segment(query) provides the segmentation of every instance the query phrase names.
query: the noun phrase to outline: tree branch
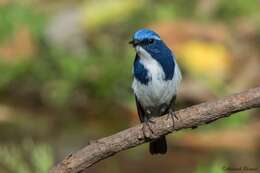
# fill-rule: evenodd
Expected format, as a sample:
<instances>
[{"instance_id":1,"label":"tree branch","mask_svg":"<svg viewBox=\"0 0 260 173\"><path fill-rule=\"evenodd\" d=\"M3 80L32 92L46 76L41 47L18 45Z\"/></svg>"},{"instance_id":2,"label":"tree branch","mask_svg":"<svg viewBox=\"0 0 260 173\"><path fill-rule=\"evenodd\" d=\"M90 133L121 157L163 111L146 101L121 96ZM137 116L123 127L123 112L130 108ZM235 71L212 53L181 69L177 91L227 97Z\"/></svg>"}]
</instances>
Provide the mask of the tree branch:
<instances>
[{"instance_id":1,"label":"tree branch","mask_svg":"<svg viewBox=\"0 0 260 173\"><path fill-rule=\"evenodd\" d=\"M198 126L209 123L221 118L227 117L236 112L246 110L251 108L260 107L260 87L258 87L241 93L230 96L214 101L212 101L193 106L180 110L176 112L177 119L175 119L174 124L171 118L167 118L167 115L154 119L154 123L151 124L151 126L153 133L148 128L144 128L145 130L141 127L147 127L142 124L136 126L125 130L110 136L92 142L88 145L75 153L68 156L60 163L58 165L51 169L49 173L78 173L82 172L91 166L99 161L109 157L119 152L139 145L149 141L157 138L162 135L166 135L174 131L193 127Z\"/></svg>"}]
</instances>

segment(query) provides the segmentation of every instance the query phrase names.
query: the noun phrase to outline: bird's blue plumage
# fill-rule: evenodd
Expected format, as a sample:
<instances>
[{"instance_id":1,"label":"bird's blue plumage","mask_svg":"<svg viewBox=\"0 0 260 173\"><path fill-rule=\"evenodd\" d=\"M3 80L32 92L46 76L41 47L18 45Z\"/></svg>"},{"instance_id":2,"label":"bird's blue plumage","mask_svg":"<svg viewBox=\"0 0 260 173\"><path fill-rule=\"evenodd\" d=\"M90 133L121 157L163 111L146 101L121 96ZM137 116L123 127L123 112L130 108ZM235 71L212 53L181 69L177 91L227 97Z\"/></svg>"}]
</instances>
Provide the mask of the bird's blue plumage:
<instances>
[{"instance_id":1,"label":"bird's blue plumage","mask_svg":"<svg viewBox=\"0 0 260 173\"><path fill-rule=\"evenodd\" d=\"M133 74L134 72L134 77L139 80L142 84L147 85L147 83L152 79L149 79L148 72L148 71L140 61L140 58L137 54L134 61L134 67Z\"/></svg>"},{"instance_id":2,"label":"bird's blue plumage","mask_svg":"<svg viewBox=\"0 0 260 173\"><path fill-rule=\"evenodd\" d=\"M175 64L173 58L175 58L171 51L160 38L158 34L151 30L147 29L141 29L134 34L133 39L145 42L146 40L153 39L153 43L151 44L143 44L142 47L144 49L161 65L165 74L165 80L171 80L173 77L175 68ZM135 59L134 66L134 75L141 83L146 84L149 80L147 69L140 63L140 57L137 55Z\"/></svg>"},{"instance_id":3,"label":"bird's blue plumage","mask_svg":"<svg viewBox=\"0 0 260 173\"><path fill-rule=\"evenodd\" d=\"M134 39L138 40L142 40L146 38L149 38L160 39L160 36L158 34L151 30L147 29L142 29L138 30L138 31L134 33L133 38Z\"/></svg>"},{"instance_id":4,"label":"bird's blue plumage","mask_svg":"<svg viewBox=\"0 0 260 173\"><path fill-rule=\"evenodd\" d=\"M144 49L156 60L157 60L162 67L165 74L165 80L170 80L173 78L175 67L174 58L172 53L170 49L165 45L163 41L159 40L155 40L154 43L148 46L144 46Z\"/></svg>"}]
</instances>

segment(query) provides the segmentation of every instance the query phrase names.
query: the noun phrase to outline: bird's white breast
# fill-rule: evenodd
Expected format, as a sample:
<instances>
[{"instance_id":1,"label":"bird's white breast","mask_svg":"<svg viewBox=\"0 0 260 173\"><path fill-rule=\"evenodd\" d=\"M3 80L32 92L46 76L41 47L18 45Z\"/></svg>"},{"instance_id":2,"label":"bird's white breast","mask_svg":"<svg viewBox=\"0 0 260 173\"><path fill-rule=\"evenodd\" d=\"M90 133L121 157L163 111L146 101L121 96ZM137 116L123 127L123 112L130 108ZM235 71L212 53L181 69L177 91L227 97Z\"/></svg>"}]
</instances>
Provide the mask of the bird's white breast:
<instances>
[{"instance_id":1,"label":"bird's white breast","mask_svg":"<svg viewBox=\"0 0 260 173\"><path fill-rule=\"evenodd\" d=\"M148 71L148 74L151 79L151 81L149 81L147 85L143 84L135 78L134 78L133 82L132 87L136 96L140 102L143 107L150 107L158 106L165 103L165 104L169 104L172 98L176 95L177 89L181 80L181 74L178 66L176 62L175 63L175 70L173 79L165 81L164 78L165 78L165 74L163 70L161 65L153 58L150 55L150 54L140 47L137 47L137 52L140 57L141 62Z\"/></svg>"}]
</instances>

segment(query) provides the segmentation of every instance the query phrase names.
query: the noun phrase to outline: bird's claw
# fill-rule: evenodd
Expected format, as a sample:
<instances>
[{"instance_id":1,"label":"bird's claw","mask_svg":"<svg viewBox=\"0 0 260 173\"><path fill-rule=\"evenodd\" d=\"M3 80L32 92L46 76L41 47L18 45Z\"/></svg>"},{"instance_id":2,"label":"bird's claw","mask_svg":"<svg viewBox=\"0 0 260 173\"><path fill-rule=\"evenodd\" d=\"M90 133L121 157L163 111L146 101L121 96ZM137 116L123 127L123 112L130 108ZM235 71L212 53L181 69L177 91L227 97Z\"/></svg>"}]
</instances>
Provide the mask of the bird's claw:
<instances>
[{"instance_id":1,"label":"bird's claw","mask_svg":"<svg viewBox=\"0 0 260 173\"><path fill-rule=\"evenodd\" d=\"M153 136L154 132L151 127L152 126L150 125L155 123L153 120L149 119L143 123L142 130L145 137L148 138L151 136L151 133ZM146 126L149 130L149 133L146 129Z\"/></svg>"},{"instance_id":2,"label":"bird's claw","mask_svg":"<svg viewBox=\"0 0 260 173\"><path fill-rule=\"evenodd\" d=\"M168 114L167 115L167 121L170 117L172 120L173 127L174 127L175 121L175 119L179 120L179 119L176 114L175 111L174 111L171 109L170 109Z\"/></svg>"}]
</instances>

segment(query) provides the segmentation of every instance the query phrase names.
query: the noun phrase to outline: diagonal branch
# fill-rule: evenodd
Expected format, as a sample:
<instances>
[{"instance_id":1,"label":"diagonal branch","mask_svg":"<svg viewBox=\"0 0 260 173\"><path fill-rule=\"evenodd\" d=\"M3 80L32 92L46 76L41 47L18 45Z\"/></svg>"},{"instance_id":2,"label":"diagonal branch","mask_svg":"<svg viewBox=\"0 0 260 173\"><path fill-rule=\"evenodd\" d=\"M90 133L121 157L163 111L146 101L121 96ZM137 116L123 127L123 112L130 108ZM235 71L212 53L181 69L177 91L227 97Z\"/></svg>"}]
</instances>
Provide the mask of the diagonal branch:
<instances>
[{"instance_id":1,"label":"diagonal branch","mask_svg":"<svg viewBox=\"0 0 260 173\"><path fill-rule=\"evenodd\" d=\"M212 101L193 106L180 110L176 112L176 116L179 118L174 120L174 126L171 118L167 118L167 115L154 119L155 123L151 125L153 133L148 130L142 131L143 123L136 126L117 133L108 137L103 138L93 142L77 152L66 157L63 161L53 168L51 169L49 173L78 173L82 172L91 166L99 161L109 157L119 152L139 145L154 139L158 138L159 136L168 134L175 131L187 128L191 128L197 126L209 123L221 118L227 117L236 112L237 112L253 108L260 107L260 87L258 87L241 93L230 96L214 101Z\"/></svg>"}]
</instances>

